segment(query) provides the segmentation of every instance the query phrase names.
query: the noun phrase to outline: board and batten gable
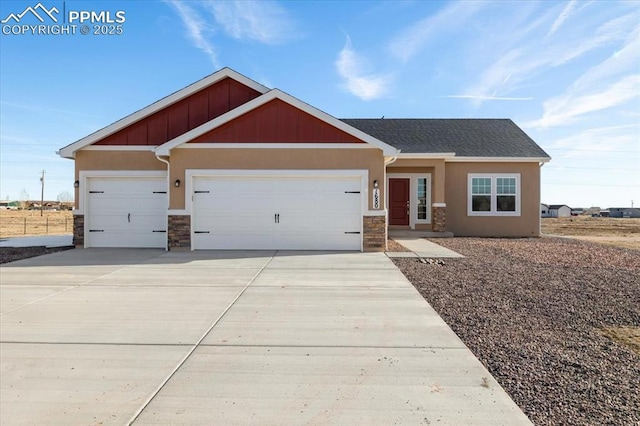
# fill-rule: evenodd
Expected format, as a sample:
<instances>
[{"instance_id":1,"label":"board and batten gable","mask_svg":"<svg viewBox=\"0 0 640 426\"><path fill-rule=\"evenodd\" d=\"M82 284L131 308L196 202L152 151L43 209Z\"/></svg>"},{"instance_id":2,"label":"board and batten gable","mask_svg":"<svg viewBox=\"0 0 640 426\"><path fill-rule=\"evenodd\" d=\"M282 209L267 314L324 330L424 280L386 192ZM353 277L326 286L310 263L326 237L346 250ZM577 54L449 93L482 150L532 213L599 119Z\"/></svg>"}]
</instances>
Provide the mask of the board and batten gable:
<instances>
[{"instance_id":1,"label":"board and batten gable","mask_svg":"<svg viewBox=\"0 0 640 426\"><path fill-rule=\"evenodd\" d=\"M223 114L261 95L261 93L230 78L226 78L169 106L148 116L137 122L95 143L94 145L147 145L158 146Z\"/></svg>"},{"instance_id":2,"label":"board and batten gable","mask_svg":"<svg viewBox=\"0 0 640 426\"><path fill-rule=\"evenodd\" d=\"M188 143L330 143L357 143L364 144L363 141L279 99L274 99L237 118L194 139Z\"/></svg>"},{"instance_id":3,"label":"board and batten gable","mask_svg":"<svg viewBox=\"0 0 640 426\"><path fill-rule=\"evenodd\" d=\"M540 166L538 162L446 162L445 187L447 230L451 231L457 236L500 237L538 237L540 233ZM468 180L470 174L518 174L520 178L520 216L469 216L468 211L469 194L468 189Z\"/></svg>"}]
</instances>

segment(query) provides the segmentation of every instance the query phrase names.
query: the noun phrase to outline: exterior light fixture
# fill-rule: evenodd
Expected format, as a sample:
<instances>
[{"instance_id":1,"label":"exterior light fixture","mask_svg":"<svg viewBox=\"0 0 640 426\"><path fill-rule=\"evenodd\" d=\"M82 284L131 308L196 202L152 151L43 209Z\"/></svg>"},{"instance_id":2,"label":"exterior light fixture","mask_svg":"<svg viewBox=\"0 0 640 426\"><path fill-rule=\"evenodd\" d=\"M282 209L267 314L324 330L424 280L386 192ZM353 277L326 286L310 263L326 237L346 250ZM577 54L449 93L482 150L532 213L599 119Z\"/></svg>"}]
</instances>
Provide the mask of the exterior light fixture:
<instances>
[{"instance_id":1,"label":"exterior light fixture","mask_svg":"<svg viewBox=\"0 0 640 426\"><path fill-rule=\"evenodd\" d=\"M378 188L379 187L379 183L378 180L374 180L373 182L373 186L374 188Z\"/></svg>"},{"instance_id":2,"label":"exterior light fixture","mask_svg":"<svg viewBox=\"0 0 640 426\"><path fill-rule=\"evenodd\" d=\"M75 189L76 188L79 188L80 184L78 180L76 180L73 185Z\"/></svg>"},{"instance_id":3,"label":"exterior light fixture","mask_svg":"<svg viewBox=\"0 0 640 426\"><path fill-rule=\"evenodd\" d=\"M175 188L176 187L180 187L181 183L181 180L180 179L176 179L174 183Z\"/></svg>"}]
</instances>

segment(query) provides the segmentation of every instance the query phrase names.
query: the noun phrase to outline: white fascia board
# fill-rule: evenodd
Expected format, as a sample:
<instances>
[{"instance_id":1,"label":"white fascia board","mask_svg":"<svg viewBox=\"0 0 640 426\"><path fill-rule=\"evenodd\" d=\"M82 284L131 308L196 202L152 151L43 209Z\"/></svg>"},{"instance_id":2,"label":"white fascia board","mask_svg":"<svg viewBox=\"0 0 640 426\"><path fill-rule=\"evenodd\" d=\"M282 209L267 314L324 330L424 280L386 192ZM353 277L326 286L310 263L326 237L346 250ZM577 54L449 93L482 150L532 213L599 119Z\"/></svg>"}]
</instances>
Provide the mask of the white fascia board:
<instances>
[{"instance_id":1,"label":"white fascia board","mask_svg":"<svg viewBox=\"0 0 640 426\"><path fill-rule=\"evenodd\" d=\"M150 145L91 145L82 149L88 151L146 151L151 152L155 151L156 146Z\"/></svg>"},{"instance_id":2,"label":"white fascia board","mask_svg":"<svg viewBox=\"0 0 640 426\"><path fill-rule=\"evenodd\" d=\"M549 157L459 157L457 156L450 159L445 160L448 162L526 162L545 163L550 161L552 159Z\"/></svg>"},{"instance_id":3,"label":"white fascia board","mask_svg":"<svg viewBox=\"0 0 640 426\"><path fill-rule=\"evenodd\" d=\"M128 126L193 94L226 78L230 78L263 94L269 91L268 88L244 76L229 68L224 68L162 99L91 134L57 151L58 155L65 158L75 158L75 152L100 140Z\"/></svg>"},{"instance_id":4,"label":"white fascia board","mask_svg":"<svg viewBox=\"0 0 640 426\"><path fill-rule=\"evenodd\" d=\"M191 144L187 143L176 147L173 149L291 149L292 147L298 149L377 149L368 144L358 143L271 143L193 143Z\"/></svg>"},{"instance_id":5,"label":"white fascia board","mask_svg":"<svg viewBox=\"0 0 640 426\"><path fill-rule=\"evenodd\" d=\"M401 153L398 155L398 159L441 159L450 160L456 156L455 152L448 152L444 153Z\"/></svg>"},{"instance_id":6,"label":"white fascia board","mask_svg":"<svg viewBox=\"0 0 640 426\"><path fill-rule=\"evenodd\" d=\"M167 142L156 149L156 154L165 156L170 155L170 150L188 142L249 112L275 99L279 99L355 137L376 148L381 149L386 156L396 155L398 151L397 149L323 112L277 89L273 89L259 97L252 100L206 123Z\"/></svg>"}]
</instances>

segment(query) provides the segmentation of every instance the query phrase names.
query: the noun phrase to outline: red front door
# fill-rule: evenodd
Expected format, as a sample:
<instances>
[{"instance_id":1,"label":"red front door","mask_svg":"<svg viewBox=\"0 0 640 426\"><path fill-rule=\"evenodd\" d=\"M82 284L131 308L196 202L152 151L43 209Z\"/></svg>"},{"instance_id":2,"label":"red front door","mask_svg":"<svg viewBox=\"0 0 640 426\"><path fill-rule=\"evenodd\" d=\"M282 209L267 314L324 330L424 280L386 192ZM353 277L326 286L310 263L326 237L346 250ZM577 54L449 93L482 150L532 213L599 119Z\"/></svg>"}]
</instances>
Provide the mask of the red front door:
<instances>
[{"instance_id":1,"label":"red front door","mask_svg":"<svg viewBox=\"0 0 640 426\"><path fill-rule=\"evenodd\" d=\"M389 225L409 225L409 214L408 214L410 179L406 178L389 178Z\"/></svg>"}]
</instances>

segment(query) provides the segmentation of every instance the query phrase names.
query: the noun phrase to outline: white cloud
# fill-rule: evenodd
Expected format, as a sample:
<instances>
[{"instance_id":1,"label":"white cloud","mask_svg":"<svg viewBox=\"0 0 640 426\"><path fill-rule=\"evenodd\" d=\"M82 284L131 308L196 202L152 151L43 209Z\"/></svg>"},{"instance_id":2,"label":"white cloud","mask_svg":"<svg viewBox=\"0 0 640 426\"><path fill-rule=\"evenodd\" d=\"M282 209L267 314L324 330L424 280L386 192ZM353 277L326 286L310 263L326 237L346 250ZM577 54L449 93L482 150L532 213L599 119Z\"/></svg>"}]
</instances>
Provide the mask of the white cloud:
<instances>
[{"instance_id":1,"label":"white cloud","mask_svg":"<svg viewBox=\"0 0 640 426\"><path fill-rule=\"evenodd\" d=\"M492 96L478 95L464 94L459 95L448 95L443 97L450 98L468 99L477 100L487 100L508 101L526 101L533 100L533 97L512 97Z\"/></svg>"},{"instance_id":2,"label":"white cloud","mask_svg":"<svg viewBox=\"0 0 640 426\"><path fill-rule=\"evenodd\" d=\"M610 108L627 103L629 101L640 97L640 74L636 75L629 75L610 85L603 90L594 93L576 94L570 92L548 100L544 102L544 112L541 118L533 122L529 123L529 126L545 128L570 124L576 121L582 116L594 112Z\"/></svg>"},{"instance_id":3,"label":"white cloud","mask_svg":"<svg viewBox=\"0 0 640 426\"><path fill-rule=\"evenodd\" d=\"M274 2L266 0L261 1L247 0L237 1L208 1L204 4L212 13L217 24L231 37L240 40L254 40L266 44L277 44L285 42L297 37L297 26L286 10Z\"/></svg>"},{"instance_id":4,"label":"white cloud","mask_svg":"<svg viewBox=\"0 0 640 426\"><path fill-rule=\"evenodd\" d=\"M477 81L469 86L464 92L485 96L504 96L526 85L540 74L575 60L580 57L599 48L621 42L625 42L630 46L621 48L617 53L618 59L602 67L612 70L615 66L619 69L628 69L632 61L637 61L637 53L638 35L633 35L639 32L637 25L639 14L635 12L622 15L599 24L591 22L587 25L572 26L570 35L559 36L560 32L555 33L556 37L540 37L534 25L516 31L508 38L524 40L516 48L510 48L492 61L488 67L481 72ZM578 9L573 7L566 13L592 13L586 5ZM565 22L567 16L560 14L566 18L558 24L558 17L554 23L556 32ZM477 107L482 103L482 99L477 98L472 100ZM586 19L581 14L576 18ZM500 51L497 45L494 50ZM504 43L510 45L510 40ZM598 72L604 73L604 69ZM596 29L592 30L593 25Z\"/></svg>"},{"instance_id":5,"label":"white cloud","mask_svg":"<svg viewBox=\"0 0 640 426\"><path fill-rule=\"evenodd\" d=\"M433 40L441 40L449 33L455 32L456 28L463 26L469 19L485 6L485 2L478 1L472 2L458 1L448 5L436 14L423 19L417 22L395 36L390 42L388 47L392 54L401 60L405 62L415 55L426 45Z\"/></svg>"},{"instance_id":6,"label":"white cloud","mask_svg":"<svg viewBox=\"0 0 640 426\"><path fill-rule=\"evenodd\" d=\"M570 0L564 8L560 14L553 23L547 35L550 36L554 34L561 26L569 16L575 8L577 4L577 0Z\"/></svg>"},{"instance_id":7,"label":"white cloud","mask_svg":"<svg viewBox=\"0 0 640 426\"><path fill-rule=\"evenodd\" d=\"M362 69L366 68L366 62L353 50L350 39L348 37L344 47L340 52L336 61L335 65L339 75L343 78L343 82L345 89L354 95L364 100L371 100L385 95L389 88L391 81L391 77L387 75L383 75L367 73Z\"/></svg>"},{"instance_id":8,"label":"white cloud","mask_svg":"<svg viewBox=\"0 0 640 426\"><path fill-rule=\"evenodd\" d=\"M179 0L165 0L165 2L172 6L177 12L187 29L187 34L197 48L203 51L211 60L215 68L220 68L220 66L214 47L207 39L204 33L210 29L198 13L184 2Z\"/></svg>"}]
</instances>

